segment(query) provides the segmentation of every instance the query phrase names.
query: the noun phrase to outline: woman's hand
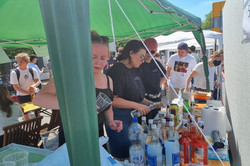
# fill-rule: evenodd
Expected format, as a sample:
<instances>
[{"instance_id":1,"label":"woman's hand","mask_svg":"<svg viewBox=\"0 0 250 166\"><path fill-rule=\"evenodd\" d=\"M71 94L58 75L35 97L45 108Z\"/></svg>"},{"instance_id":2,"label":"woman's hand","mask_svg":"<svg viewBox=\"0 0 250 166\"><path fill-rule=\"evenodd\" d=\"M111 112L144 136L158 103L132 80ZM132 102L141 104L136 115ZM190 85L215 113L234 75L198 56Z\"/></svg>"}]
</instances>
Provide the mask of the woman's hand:
<instances>
[{"instance_id":1,"label":"woman's hand","mask_svg":"<svg viewBox=\"0 0 250 166\"><path fill-rule=\"evenodd\" d=\"M118 120L114 120L110 122L109 121L108 127L109 125L110 129L115 130L119 133L123 128L123 126L122 121Z\"/></svg>"},{"instance_id":2,"label":"woman's hand","mask_svg":"<svg viewBox=\"0 0 250 166\"><path fill-rule=\"evenodd\" d=\"M148 106L141 104L137 103L136 108L135 109L140 112L141 115L145 115L150 112L150 108Z\"/></svg>"}]
</instances>

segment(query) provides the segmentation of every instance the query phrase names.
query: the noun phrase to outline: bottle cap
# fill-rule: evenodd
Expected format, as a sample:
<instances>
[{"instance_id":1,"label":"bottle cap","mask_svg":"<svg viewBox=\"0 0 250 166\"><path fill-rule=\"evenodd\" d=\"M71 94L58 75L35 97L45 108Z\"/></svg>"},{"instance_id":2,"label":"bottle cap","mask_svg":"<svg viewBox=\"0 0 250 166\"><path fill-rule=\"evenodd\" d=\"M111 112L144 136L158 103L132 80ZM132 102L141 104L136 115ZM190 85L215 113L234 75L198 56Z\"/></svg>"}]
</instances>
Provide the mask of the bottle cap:
<instances>
[{"instance_id":1,"label":"bottle cap","mask_svg":"<svg viewBox=\"0 0 250 166\"><path fill-rule=\"evenodd\" d=\"M187 119L183 119L182 122L182 127L187 127L188 126L188 122Z\"/></svg>"},{"instance_id":2,"label":"bottle cap","mask_svg":"<svg viewBox=\"0 0 250 166\"><path fill-rule=\"evenodd\" d=\"M174 114L170 114L169 117L170 118L174 118Z\"/></svg>"},{"instance_id":3,"label":"bottle cap","mask_svg":"<svg viewBox=\"0 0 250 166\"><path fill-rule=\"evenodd\" d=\"M133 120L133 123L137 123L138 121L138 119L137 118L133 118L132 122Z\"/></svg>"},{"instance_id":4,"label":"bottle cap","mask_svg":"<svg viewBox=\"0 0 250 166\"><path fill-rule=\"evenodd\" d=\"M153 119L149 119L148 122L148 123L153 124Z\"/></svg>"},{"instance_id":5,"label":"bottle cap","mask_svg":"<svg viewBox=\"0 0 250 166\"><path fill-rule=\"evenodd\" d=\"M166 123L166 119L161 119L161 123Z\"/></svg>"},{"instance_id":6,"label":"bottle cap","mask_svg":"<svg viewBox=\"0 0 250 166\"><path fill-rule=\"evenodd\" d=\"M200 120L198 122L198 126L202 129L204 129L204 122Z\"/></svg>"},{"instance_id":7,"label":"bottle cap","mask_svg":"<svg viewBox=\"0 0 250 166\"><path fill-rule=\"evenodd\" d=\"M152 124L151 128L154 129L156 129L156 124Z\"/></svg>"},{"instance_id":8,"label":"bottle cap","mask_svg":"<svg viewBox=\"0 0 250 166\"><path fill-rule=\"evenodd\" d=\"M141 117L142 120L146 120L146 117L144 116Z\"/></svg>"},{"instance_id":9,"label":"bottle cap","mask_svg":"<svg viewBox=\"0 0 250 166\"><path fill-rule=\"evenodd\" d=\"M169 124L169 126L174 126L174 122L172 121L170 121Z\"/></svg>"}]
</instances>

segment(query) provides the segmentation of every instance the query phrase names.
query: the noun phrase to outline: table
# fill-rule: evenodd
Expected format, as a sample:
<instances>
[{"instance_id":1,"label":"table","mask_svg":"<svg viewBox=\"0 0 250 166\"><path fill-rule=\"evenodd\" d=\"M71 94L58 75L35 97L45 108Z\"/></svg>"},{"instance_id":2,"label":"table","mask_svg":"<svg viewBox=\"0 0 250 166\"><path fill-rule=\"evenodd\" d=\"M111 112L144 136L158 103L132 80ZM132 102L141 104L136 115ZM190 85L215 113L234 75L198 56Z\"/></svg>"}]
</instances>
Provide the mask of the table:
<instances>
[{"instance_id":1,"label":"table","mask_svg":"<svg viewBox=\"0 0 250 166\"><path fill-rule=\"evenodd\" d=\"M21 151L25 151L29 152L29 159L28 157L29 163L35 163L39 162L45 158L47 156L53 153L54 151L49 150L45 149L41 149L33 147L32 147L13 143L1 148L0 149L0 162L1 162L3 158L7 155L12 153Z\"/></svg>"},{"instance_id":2,"label":"table","mask_svg":"<svg viewBox=\"0 0 250 166\"><path fill-rule=\"evenodd\" d=\"M36 116L38 115L38 111L42 110L41 109L41 107L35 105L31 102L28 102L24 103L20 104L20 105L23 109L24 114L28 114L30 112L34 112Z\"/></svg>"},{"instance_id":3,"label":"table","mask_svg":"<svg viewBox=\"0 0 250 166\"><path fill-rule=\"evenodd\" d=\"M195 107L194 107L196 111L196 112L196 116L197 114L200 119L201 115L201 108L207 105L205 104L207 103L195 103ZM208 166L222 166L221 162L219 160L215 160L209 159L208 162ZM226 166L230 166L230 162L228 161L223 161L223 164ZM200 114L197 113L198 112L200 112Z\"/></svg>"}]
</instances>

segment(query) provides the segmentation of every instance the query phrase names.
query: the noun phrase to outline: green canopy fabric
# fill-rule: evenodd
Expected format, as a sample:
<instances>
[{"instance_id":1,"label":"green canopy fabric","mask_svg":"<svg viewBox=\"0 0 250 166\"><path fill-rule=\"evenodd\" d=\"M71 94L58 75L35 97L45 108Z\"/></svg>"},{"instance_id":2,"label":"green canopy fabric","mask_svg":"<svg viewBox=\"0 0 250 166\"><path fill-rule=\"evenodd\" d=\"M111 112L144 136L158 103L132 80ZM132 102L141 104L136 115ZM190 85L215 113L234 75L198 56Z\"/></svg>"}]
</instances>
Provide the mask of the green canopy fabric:
<instances>
[{"instance_id":1,"label":"green canopy fabric","mask_svg":"<svg viewBox=\"0 0 250 166\"><path fill-rule=\"evenodd\" d=\"M32 46L33 49L38 57L44 57L49 56L48 49L47 45L43 45L45 46Z\"/></svg>"},{"instance_id":2,"label":"green canopy fabric","mask_svg":"<svg viewBox=\"0 0 250 166\"><path fill-rule=\"evenodd\" d=\"M40 5L38 0L0 0L0 44L3 48L8 49L22 47L35 47L48 45L60 108L71 164L72 165L88 165L92 166L100 165L98 144L97 121L95 101L95 91L92 65L90 39L90 29L95 30L100 34L110 37L110 41L112 41L111 21L109 11L108 0L40 0ZM203 49L203 58L205 55L205 44L201 26L201 19L172 4L166 0L117 0L135 28L142 38L153 37L159 35L167 35L179 30L186 31L192 31ZM114 33L117 41L125 41L138 38L117 4L115 0L110 0L114 29Z\"/></svg>"},{"instance_id":3,"label":"green canopy fabric","mask_svg":"<svg viewBox=\"0 0 250 166\"><path fill-rule=\"evenodd\" d=\"M201 30L201 19L182 9L175 6L166 0L117 0L143 39L149 37L160 35L167 35L179 30L186 31L197 31ZM39 5L38 0L0 0L0 20L1 24L0 29L0 43L2 47L6 49L24 47L41 46L47 44L44 29L43 22ZM97 31L101 34L110 37L112 40L112 35L109 10L108 0L89 0L91 29ZM120 10L115 0L111 0L111 7L116 39L125 41L131 39L137 38L134 31L129 24Z\"/></svg>"},{"instance_id":4,"label":"green canopy fabric","mask_svg":"<svg viewBox=\"0 0 250 166\"><path fill-rule=\"evenodd\" d=\"M0 47L0 64L8 63L11 62L9 58L1 46Z\"/></svg>"}]
</instances>

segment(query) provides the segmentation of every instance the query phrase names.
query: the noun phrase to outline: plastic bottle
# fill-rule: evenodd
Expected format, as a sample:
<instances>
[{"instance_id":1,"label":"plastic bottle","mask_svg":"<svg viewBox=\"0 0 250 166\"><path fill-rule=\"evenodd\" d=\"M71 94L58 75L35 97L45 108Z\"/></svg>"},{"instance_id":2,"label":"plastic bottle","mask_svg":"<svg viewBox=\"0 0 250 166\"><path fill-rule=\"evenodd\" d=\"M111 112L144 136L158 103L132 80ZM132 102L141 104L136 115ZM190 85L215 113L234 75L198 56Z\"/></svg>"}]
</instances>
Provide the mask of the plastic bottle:
<instances>
[{"instance_id":1,"label":"plastic bottle","mask_svg":"<svg viewBox=\"0 0 250 166\"><path fill-rule=\"evenodd\" d=\"M177 104L178 106L178 113L179 115L177 121L178 119L178 123L175 125L177 125L182 121L183 117L183 102L181 89L179 89L178 96L178 100Z\"/></svg>"},{"instance_id":2,"label":"plastic bottle","mask_svg":"<svg viewBox=\"0 0 250 166\"><path fill-rule=\"evenodd\" d=\"M191 147L192 143L192 142L188 135L188 123L186 119L183 119L182 124L182 135L180 139L179 137L180 151L180 165L183 166L187 164L191 163L192 151Z\"/></svg>"},{"instance_id":3,"label":"plastic bottle","mask_svg":"<svg viewBox=\"0 0 250 166\"><path fill-rule=\"evenodd\" d=\"M190 120L190 129L189 136L192 142L192 162L194 162L194 144L197 139L198 133L196 125L193 120L194 119L196 118L194 117L196 116L192 115L193 119L191 117Z\"/></svg>"},{"instance_id":4,"label":"plastic bottle","mask_svg":"<svg viewBox=\"0 0 250 166\"><path fill-rule=\"evenodd\" d=\"M189 105L189 93L187 92L186 91L183 95L184 103L185 107L183 109L183 117L184 119L188 119L188 114L189 116L188 111L191 113L192 110L191 109Z\"/></svg>"},{"instance_id":5,"label":"plastic bottle","mask_svg":"<svg viewBox=\"0 0 250 166\"><path fill-rule=\"evenodd\" d=\"M153 119L149 119L148 122L149 128L147 137L145 143L145 153L146 159L148 155L147 154L147 148L149 143L151 142L152 130Z\"/></svg>"},{"instance_id":6,"label":"plastic bottle","mask_svg":"<svg viewBox=\"0 0 250 166\"><path fill-rule=\"evenodd\" d=\"M137 118L133 118L133 122L130 126L128 130L128 134L131 145L129 149L130 161L132 163L136 166L144 166L144 150L142 146L141 145L141 140L142 132L143 132L141 127L138 122Z\"/></svg>"},{"instance_id":7,"label":"plastic bottle","mask_svg":"<svg viewBox=\"0 0 250 166\"><path fill-rule=\"evenodd\" d=\"M152 132L151 141L148 145L147 150L147 165L150 166L162 166L163 162L162 164L162 147L159 141L159 139L156 132L156 125L154 124L152 124Z\"/></svg>"},{"instance_id":8,"label":"plastic bottle","mask_svg":"<svg viewBox=\"0 0 250 166\"><path fill-rule=\"evenodd\" d=\"M174 122L169 122L168 136L168 140L164 143L165 149L165 165L168 166L179 166L180 164L180 159L179 142L175 139L174 128Z\"/></svg>"},{"instance_id":9,"label":"plastic bottle","mask_svg":"<svg viewBox=\"0 0 250 166\"><path fill-rule=\"evenodd\" d=\"M199 132L196 140L194 144L195 153L194 154L194 160L195 164L200 165L204 165L204 166L208 165L208 144L205 139L203 135ZM203 132L204 130L204 122L202 121L198 121L198 125L202 130Z\"/></svg>"}]
</instances>

